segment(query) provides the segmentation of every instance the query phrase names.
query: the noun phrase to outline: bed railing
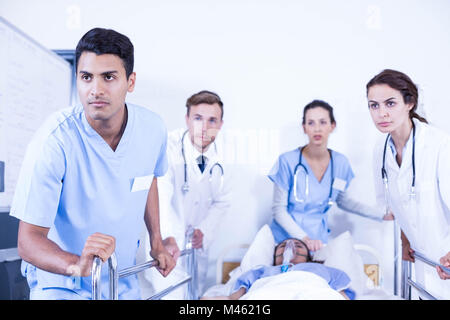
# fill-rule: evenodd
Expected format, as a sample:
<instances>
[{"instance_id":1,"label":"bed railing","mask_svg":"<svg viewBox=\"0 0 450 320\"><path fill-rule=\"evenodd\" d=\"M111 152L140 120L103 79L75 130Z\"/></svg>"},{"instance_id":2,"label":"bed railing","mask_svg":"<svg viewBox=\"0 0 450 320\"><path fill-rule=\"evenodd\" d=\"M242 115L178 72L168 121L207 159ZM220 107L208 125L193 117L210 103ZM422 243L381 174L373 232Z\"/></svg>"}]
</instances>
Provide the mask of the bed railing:
<instances>
[{"instance_id":1,"label":"bed railing","mask_svg":"<svg viewBox=\"0 0 450 320\"><path fill-rule=\"evenodd\" d=\"M179 287L187 283L188 287L186 298L190 300L198 300L197 283L197 271L196 250L192 246L193 229L191 226L186 232L186 248L180 252L180 257L185 256L187 260L186 263L188 276L177 283L159 292L148 298L148 300L157 300L161 298ZM117 261L115 253L113 253L108 260L109 276L109 300L118 300L118 279L130 276L150 268L158 266L158 261L154 260L148 261L141 264L117 271ZM93 263L91 275L92 277L92 300L101 300L101 278L102 262L99 257L95 257Z\"/></svg>"},{"instance_id":2,"label":"bed railing","mask_svg":"<svg viewBox=\"0 0 450 320\"><path fill-rule=\"evenodd\" d=\"M437 298L431 294L424 288L419 284L412 280L412 262L403 260L402 263L402 290L401 294L402 298L410 300L411 298L411 289L412 287L417 290L422 297L432 300L437 300ZM415 251L413 255L415 259L419 260L423 262L432 267L440 266L446 273L450 274L450 268L447 268L438 263L435 262L429 259L420 252Z\"/></svg>"}]
</instances>

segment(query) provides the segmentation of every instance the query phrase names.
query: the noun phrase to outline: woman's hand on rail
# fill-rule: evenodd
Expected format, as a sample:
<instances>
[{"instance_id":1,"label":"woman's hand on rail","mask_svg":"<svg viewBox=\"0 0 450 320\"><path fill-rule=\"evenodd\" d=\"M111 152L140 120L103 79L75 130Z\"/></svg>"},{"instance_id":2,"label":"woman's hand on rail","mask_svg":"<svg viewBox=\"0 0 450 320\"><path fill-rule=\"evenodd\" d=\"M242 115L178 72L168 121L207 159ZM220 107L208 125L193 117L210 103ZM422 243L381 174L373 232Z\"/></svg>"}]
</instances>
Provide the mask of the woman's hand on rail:
<instances>
[{"instance_id":1,"label":"woman's hand on rail","mask_svg":"<svg viewBox=\"0 0 450 320\"><path fill-rule=\"evenodd\" d=\"M307 236L306 236L301 240L306 243L307 246L310 251L316 251L320 250L323 246L323 244L321 240L312 240Z\"/></svg>"},{"instance_id":2,"label":"woman's hand on rail","mask_svg":"<svg viewBox=\"0 0 450 320\"><path fill-rule=\"evenodd\" d=\"M415 262L414 254L414 250L411 249L409 243L407 244L402 243L402 260L406 261Z\"/></svg>"},{"instance_id":3,"label":"woman's hand on rail","mask_svg":"<svg viewBox=\"0 0 450 320\"><path fill-rule=\"evenodd\" d=\"M68 273L74 276L81 276L83 277L90 276L94 257L97 256L104 262L108 260L110 256L114 253L115 249L115 238L111 236L105 234L99 233L94 233L88 237L86 241L81 255L76 265L71 265L68 269Z\"/></svg>"},{"instance_id":4,"label":"woman's hand on rail","mask_svg":"<svg viewBox=\"0 0 450 320\"><path fill-rule=\"evenodd\" d=\"M174 247L172 242L173 241L167 238L162 241L162 245L156 246L152 246L150 254L154 259L158 261L158 266L156 267L159 272L165 277L172 271L176 264L176 259L179 256L179 251L178 246ZM163 242L170 243L169 250ZM176 258L172 255L176 254ZM173 253L169 252L170 249ZM178 250L178 253L175 252ZM175 244L176 246L176 241Z\"/></svg>"},{"instance_id":5,"label":"woman's hand on rail","mask_svg":"<svg viewBox=\"0 0 450 320\"><path fill-rule=\"evenodd\" d=\"M440 259L440 264L447 268L450 268L450 253L449 251L446 255L441 258ZM439 276L442 280L446 280L450 279L450 274L446 273L441 267L437 266L437 271Z\"/></svg>"}]
</instances>

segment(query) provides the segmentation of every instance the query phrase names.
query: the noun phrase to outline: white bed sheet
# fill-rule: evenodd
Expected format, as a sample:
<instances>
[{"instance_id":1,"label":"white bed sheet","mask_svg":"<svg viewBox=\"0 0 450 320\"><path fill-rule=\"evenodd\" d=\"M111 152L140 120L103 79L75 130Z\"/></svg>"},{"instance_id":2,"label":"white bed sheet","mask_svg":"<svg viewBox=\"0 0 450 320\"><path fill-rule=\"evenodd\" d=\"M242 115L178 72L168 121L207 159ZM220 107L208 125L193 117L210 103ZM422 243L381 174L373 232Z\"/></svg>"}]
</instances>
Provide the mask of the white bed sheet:
<instances>
[{"instance_id":1,"label":"white bed sheet","mask_svg":"<svg viewBox=\"0 0 450 320\"><path fill-rule=\"evenodd\" d=\"M385 290L381 288L368 288L361 294L357 295L355 300L402 300L402 298L398 296L389 293ZM218 284L211 287L205 292L204 296L206 297L223 296L227 296L231 294L234 283L237 278L232 278L227 283L223 284ZM285 300L289 300L288 296L291 294L287 294L286 296L281 299ZM249 296L245 299L251 300L253 296ZM320 299L326 299L324 298L317 298ZM271 298L270 298L272 300L276 300ZM293 292L295 293L295 289Z\"/></svg>"},{"instance_id":2,"label":"white bed sheet","mask_svg":"<svg viewBox=\"0 0 450 320\"><path fill-rule=\"evenodd\" d=\"M247 293L241 297L241 300L344 300L344 297L338 292L329 286L325 279L311 272L299 271L292 271L259 279L252 285Z\"/></svg>"}]
</instances>

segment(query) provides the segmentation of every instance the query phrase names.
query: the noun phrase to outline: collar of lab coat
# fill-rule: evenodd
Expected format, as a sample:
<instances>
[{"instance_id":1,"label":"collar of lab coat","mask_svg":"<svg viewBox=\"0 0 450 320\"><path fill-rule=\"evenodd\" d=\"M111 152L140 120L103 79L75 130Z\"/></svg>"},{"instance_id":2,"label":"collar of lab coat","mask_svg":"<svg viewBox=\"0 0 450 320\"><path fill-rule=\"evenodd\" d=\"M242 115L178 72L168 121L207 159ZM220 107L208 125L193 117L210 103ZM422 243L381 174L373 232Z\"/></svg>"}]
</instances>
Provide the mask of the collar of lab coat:
<instances>
[{"instance_id":1,"label":"collar of lab coat","mask_svg":"<svg viewBox=\"0 0 450 320\"><path fill-rule=\"evenodd\" d=\"M192 145L191 138L189 132L188 132L185 137L184 141L181 142L185 144L184 145L185 155L187 164L196 165L197 167L197 159L202 153L197 150L193 144ZM218 152L216 152L217 146L215 142L212 142L206 152L203 153L203 155L208 158L206 166L204 173L210 167L217 162L219 162Z\"/></svg>"},{"instance_id":2,"label":"collar of lab coat","mask_svg":"<svg viewBox=\"0 0 450 320\"><path fill-rule=\"evenodd\" d=\"M388 140L388 145L392 153L394 158L396 157L397 153L394 142L392 136L390 136ZM405 155L406 153L407 148L411 146L412 149L412 142L413 130L411 130L411 132L406 143L403 148L402 153L402 155ZM417 136L417 125L416 127L416 138Z\"/></svg>"},{"instance_id":3,"label":"collar of lab coat","mask_svg":"<svg viewBox=\"0 0 450 320\"><path fill-rule=\"evenodd\" d=\"M391 135L388 141L388 149L386 152L386 162L391 164L391 169L398 170L409 170L409 167L412 166L412 160L413 134L412 129L406 144L403 148L402 155L402 164L400 168L399 168L395 158L397 154L393 140ZM417 159L418 153L423 152L421 144L421 137L425 124L418 120L419 119L412 119L416 129L415 136L415 142L416 172L417 170Z\"/></svg>"}]
</instances>

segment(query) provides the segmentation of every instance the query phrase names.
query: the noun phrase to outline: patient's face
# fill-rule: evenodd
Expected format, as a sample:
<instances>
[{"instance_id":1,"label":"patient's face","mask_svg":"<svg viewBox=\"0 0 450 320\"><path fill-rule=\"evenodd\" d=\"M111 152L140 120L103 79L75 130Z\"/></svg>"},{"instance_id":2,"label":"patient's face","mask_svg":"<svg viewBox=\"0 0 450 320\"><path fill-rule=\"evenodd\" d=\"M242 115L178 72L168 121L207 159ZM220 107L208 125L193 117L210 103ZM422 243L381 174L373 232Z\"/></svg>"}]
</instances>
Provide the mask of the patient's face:
<instances>
[{"instance_id":1,"label":"patient's face","mask_svg":"<svg viewBox=\"0 0 450 320\"><path fill-rule=\"evenodd\" d=\"M308 260L308 250L303 243L297 240L294 240L295 250L295 254L293 258L292 258L290 262L294 264L303 263L307 262ZM286 246L286 244L288 240L286 240L276 247L275 252L275 265L281 265L283 262L283 256Z\"/></svg>"}]
</instances>

